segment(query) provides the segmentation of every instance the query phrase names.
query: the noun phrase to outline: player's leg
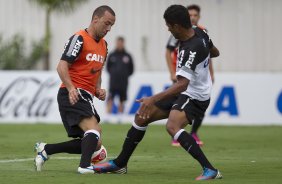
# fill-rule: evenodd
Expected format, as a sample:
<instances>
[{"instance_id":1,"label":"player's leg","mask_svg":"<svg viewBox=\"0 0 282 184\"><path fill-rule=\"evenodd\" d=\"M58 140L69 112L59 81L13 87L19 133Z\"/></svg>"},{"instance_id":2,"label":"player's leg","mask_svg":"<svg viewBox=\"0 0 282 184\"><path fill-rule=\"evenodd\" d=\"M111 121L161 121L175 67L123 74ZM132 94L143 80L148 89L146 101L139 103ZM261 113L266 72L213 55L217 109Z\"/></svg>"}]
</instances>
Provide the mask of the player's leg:
<instances>
[{"instance_id":1,"label":"player's leg","mask_svg":"<svg viewBox=\"0 0 282 184\"><path fill-rule=\"evenodd\" d=\"M203 143L200 139L197 133L199 128L200 128L201 125L204 118L205 117L195 117L195 119L193 121L191 129L191 133L192 137L196 140L197 144L199 144L201 147L203 144Z\"/></svg>"},{"instance_id":2,"label":"player's leg","mask_svg":"<svg viewBox=\"0 0 282 184\"><path fill-rule=\"evenodd\" d=\"M152 110L150 113L150 118L148 119L143 119L141 118L137 115L135 115L135 120L132 125L128 132L123 145L122 150L116 159L110 161L103 164L96 164L94 167L95 171L101 173L109 172L113 172L122 174L127 172L126 167L128 162L130 158L137 146L142 140L145 134L148 124L149 124L157 120L164 119L168 117L169 111L164 111L155 106L153 106Z\"/></svg>"},{"instance_id":3,"label":"player's leg","mask_svg":"<svg viewBox=\"0 0 282 184\"><path fill-rule=\"evenodd\" d=\"M81 154L81 144L82 140L79 138L75 139L73 139L69 141L58 143L50 144L46 144L44 147L45 150L48 156L50 156L54 154L61 153L77 154ZM95 151L99 150L101 147L101 143L100 139L99 139L96 150Z\"/></svg>"},{"instance_id":4,"label":"player's leg","mask_svg":"<svg viewBox=\"0 0 282 184\"><path fill-rule=\"evenodd\" d=\"M178 140L182 147L195 159L199 162L202 167L204 171L203 175L197 178L197 180L204 180L208 179L221 178L220 172L214 168L198 145L194 139L189 133L185 131L184 127L189 123L190 124L195 117L199 116L203 116L209 104L209 100L201 102L193 99L185 95L181 95L178 99L170 112L166 127L168 132L174 139Z\"/></svg>"},{"instance_id":5,"label":"player's leg","mask_svg":"<svg viewBox=\"0 0 282 184\"><path fill-rule=\"evenodd\" d=\"M190 134L186 132L183 128L187 125L189 121L187 120L186 115L184 111L172 110L170 113L167 123L167 130L169 134L177 140L178 140L182 147L187 151L200 163L203 168L208 168L216 170L214 168L207 159L204 154L201 150L199 146Z\"/></svg>"},{"instance_id":6,"label":"player's leg","mask_svg":"<svg viewBox=\"0 0 282 184\"><path fill-rule=\"evenodd\" d=\"M150 114L150 118L148 119L143 119L141 118L137 115L135 115L135 119L131 127L128 132L125 140L123 145L121 153L119 155L114 161L117 165L117 166L122 167L126 166L130 157L134 151L137 146L139 142L141 142L145 134L148 124L149 124L157 120L164 119L168 117L168 112L160 110L158 107L154 106L151 111Z\"/></svg>"},{"instance_id":7,"label":"player's leg","mask_svg":"<svg viewBox=\"0 0 282 184\"><path fill-rule=\"evenodd\" d=\"M81 169L91 167L91 158L97 146L98 142L100 138L101 130L98 120L97 121L96 117L92 116L93 117L85 118L79 123L79 126L84 133L84 135L81 141L81 158L78 171L81 173L86 173L82 170Z\"/></svg>"},{"instance_id":8,"label":"player's leg","mask_svg":"<svg viewBox=\"0 0 282 184\"><path fill-rule=\"evenodd\" d=\"M196 179L199 180L213 179L217 178L221 178L221 175L218 170L214 168L205 155L199 146L191 135L182 128L183 126L187 125L188 121L186 117L186 115L184 111L172 110L169 116L167 124L167 130L169 134L177 140L178 140L182 147L195 159L199 162L203 169L205 173Z\"/></svg>"}]
</instances>

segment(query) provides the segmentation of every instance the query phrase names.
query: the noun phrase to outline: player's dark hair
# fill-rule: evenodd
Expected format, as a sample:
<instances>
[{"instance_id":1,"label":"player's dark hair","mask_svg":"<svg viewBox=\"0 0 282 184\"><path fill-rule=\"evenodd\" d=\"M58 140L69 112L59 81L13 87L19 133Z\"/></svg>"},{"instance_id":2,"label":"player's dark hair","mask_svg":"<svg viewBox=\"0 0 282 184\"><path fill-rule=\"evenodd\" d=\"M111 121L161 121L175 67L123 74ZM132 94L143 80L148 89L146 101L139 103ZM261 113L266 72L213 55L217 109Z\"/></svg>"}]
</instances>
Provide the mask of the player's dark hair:
<instances>
[{"instance_id":1,"label":"player's dark hair","mask_svg":"<svg viewBox=\"0 0 282 184\"><path fill-rule=\"evenodd\" d=\"M198 12L199 13L200 13L201 9L199 5L193 4L188 6L187 5L187 10L194 10Z\"/></svg>"},{"instance_id":2,"label":"player's dark hair","mask_svg":"<svg viewBox=\"0 0 282 184\"><path fill-rule=\"evenodd\" d=\"M118 35L117 40L120 41L124 42L125 41L124 37L120 36L119 37Z\"/></svg>"},{"instance_id":3,"label":"player's dark hair","mask_svg":"<svg viewBox=\"0 0 282 184\"><path fill-rule=\"evenodd\" d=\"M176 24L180 25L185 28L190 28L192 27L189 15L188 14L187 10L184 6L180 5L172 5L166 9L163 16L167 23L171 25L175 25Z\"/></svg>"},{"instance_id":4,"label":"player's dark hair","mask_svg":"<svg viewBox=\"0 0 282 184\"><path fill-rule=\"evenodd\" d=\"M112 8L106 5L103 5L95 9L92 16L92 21L94 17L95 16L102 17L107 10L111 15L115 16L115 13Z\"/></svg>"}]
</instances>

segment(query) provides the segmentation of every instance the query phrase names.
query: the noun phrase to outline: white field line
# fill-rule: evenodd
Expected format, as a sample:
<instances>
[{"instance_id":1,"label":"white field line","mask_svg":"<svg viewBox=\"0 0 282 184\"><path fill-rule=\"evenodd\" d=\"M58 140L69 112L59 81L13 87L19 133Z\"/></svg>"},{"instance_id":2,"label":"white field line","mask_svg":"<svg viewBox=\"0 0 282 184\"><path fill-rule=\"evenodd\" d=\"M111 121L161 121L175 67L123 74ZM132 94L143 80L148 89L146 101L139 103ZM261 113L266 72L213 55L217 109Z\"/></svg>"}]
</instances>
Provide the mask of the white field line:
<instances>
[{"instance_id":1,"label":"white field line","mask_svg":"<svg viewBox=\"0 0 282 184\"><path fill-rule=\"evenodd\" d=\"M35 159L33 158L27 158L23 159L14 159L0 160L0 164L3 163L9 163L24 162L32 161ZM80 159L80 157L51 157L51 160L76 160ZM134 158L151 158L155 156L153 156L131 156ZM112 159L116 157L114 157L110 156L106 158Z\"/></svg>"}]
</instances>

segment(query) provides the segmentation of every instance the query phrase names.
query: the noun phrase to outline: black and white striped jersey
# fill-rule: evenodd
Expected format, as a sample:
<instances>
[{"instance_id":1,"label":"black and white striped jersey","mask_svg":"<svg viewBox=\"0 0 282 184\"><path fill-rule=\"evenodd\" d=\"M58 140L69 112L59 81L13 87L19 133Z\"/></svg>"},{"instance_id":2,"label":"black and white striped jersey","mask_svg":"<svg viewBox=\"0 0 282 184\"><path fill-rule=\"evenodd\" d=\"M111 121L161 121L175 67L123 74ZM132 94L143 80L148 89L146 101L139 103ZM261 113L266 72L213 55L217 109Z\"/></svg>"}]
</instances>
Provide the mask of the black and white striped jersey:
<instances>
[{"instance_id":1,"label":"black and white striped jersey","mask_svg":"<svg viewBox=\"0 0 282 184\"><path fill-rule=\"evenodd\" d=\"M190 81L188 86L186 90L181 94L186 94L192 98L201 101L209 100L211 91L212 83L210 75L209 68L210 48L214 46L208 35L205 31L197 27L193 27L194 31L195 31L195 35L189 39L185 41L180 41L178 51L177 63L176 74L178 76L182 76L186 78Z\"/></svg>"}]
</instances>

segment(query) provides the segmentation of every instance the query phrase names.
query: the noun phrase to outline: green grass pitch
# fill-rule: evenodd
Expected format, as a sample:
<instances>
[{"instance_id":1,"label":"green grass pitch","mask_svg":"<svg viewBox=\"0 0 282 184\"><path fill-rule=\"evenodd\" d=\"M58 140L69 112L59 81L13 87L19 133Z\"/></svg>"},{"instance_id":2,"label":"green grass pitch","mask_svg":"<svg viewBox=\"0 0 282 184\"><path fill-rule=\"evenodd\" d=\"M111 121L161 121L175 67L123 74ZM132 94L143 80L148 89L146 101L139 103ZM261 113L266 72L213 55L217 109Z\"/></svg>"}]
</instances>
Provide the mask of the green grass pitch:
<instances>
[{"instance_id":1,"label":"green grass pitch","mask_svg":"<svg viewBox=\"0 0 282 184\"><path fill-rule=\"evenodd\" d=\"M30 125L26 124L22 125L12 125L2 124L0 127L0 184L23 183L35 184L71 183L82 184L90 183L101 184L105 183L110 184L114 183L121 184L141 184L192 183L200 183L193 180L201 173L201 168L197 162L181 148L177 148L170 146L170 137L166 132L165 127L160 125L150 126L143 141L139 145L128 165L128 174L124 175L108 174L84 175L80 175L76 173L77 166L79 161L79 155L74 155L62 154L53 156L46 164L43 171L39 173L34 171L32 158L34 157L33 147L35 142L41 140L51 143L55 142L68 140L62 125L50 125L42 124ZM222 173L224 178L220 180L209 181L206 183L243 184L248 184L269 183L274 184L282 183L282 127L277 126L259 127L247 127L203 126L200 131L200 135L205 144L203 149L210 160ZM117 155L121 148L123 140L130 125L116 125L102 124L103 130L103 144L107 149L109 156L113 157ZM13 159L25 159L16 161Z\"/></svg>"}]
</instances>

